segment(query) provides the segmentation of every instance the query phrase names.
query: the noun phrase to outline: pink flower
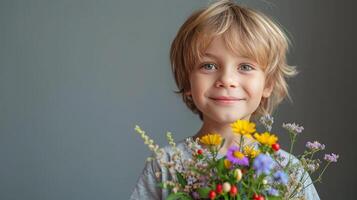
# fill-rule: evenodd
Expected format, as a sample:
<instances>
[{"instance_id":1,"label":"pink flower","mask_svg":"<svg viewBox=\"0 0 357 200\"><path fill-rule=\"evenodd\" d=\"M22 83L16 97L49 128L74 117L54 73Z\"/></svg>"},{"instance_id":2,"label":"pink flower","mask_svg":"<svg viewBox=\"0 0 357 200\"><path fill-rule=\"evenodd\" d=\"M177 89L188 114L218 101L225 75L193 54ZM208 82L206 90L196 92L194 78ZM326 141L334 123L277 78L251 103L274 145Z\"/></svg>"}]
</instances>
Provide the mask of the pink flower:
<instances>
[{"instance_id":1,"label":"pink flower","mask_svg":"<svg viewBox=\"0 0 357 200\"><path fill-rule=\"evenodd\" d=\"M325 154L324 159L329 162L337 162L337 160L339 157L339 155L334 154L333 152L332 154L328 155L330 154Z\"/></svg>"}]
</instances>

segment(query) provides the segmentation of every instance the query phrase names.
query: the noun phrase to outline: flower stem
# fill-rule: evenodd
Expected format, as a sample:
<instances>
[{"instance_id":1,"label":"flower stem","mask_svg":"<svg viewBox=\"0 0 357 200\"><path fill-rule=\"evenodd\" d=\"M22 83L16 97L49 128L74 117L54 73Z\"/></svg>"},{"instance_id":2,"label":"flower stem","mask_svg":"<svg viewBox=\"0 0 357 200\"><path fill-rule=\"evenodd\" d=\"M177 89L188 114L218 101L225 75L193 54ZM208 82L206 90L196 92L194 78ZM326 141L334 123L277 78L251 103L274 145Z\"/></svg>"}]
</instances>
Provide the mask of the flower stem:
<instances>
[{"instance_id":1,"label":"flower stem","mask_svg":"<svg viewBox=\"0 0 357 200\"><path fill-rule=\"evenodd\" d=\"M319 181L320 182L321 182L323 173L324 173L327 168L331 162L328 162L325 166L324 168L316 180L313 181L309 184L302 189L304 189L311 185L312 184L313 184Z\"/></svg>"},{"instance_id":2,"label":"flower stem","mask_svg":"<svg viewBox=\"0 0 357 200\"><path fill-rule=\"evenodd\" d=\"M242 150L242 148L244 141L243 135L240 135L240 141L239 148L241 152Z\"/></svg>"},{"instance_id":3,"label":"flower stem","mask_svg":"<svg viewBox=\"0 0 357 200\"><path fill-rule=\"evenodd\" d=\"M286 166L286 168L289 168L292 158L291 156L292 156L293 149L296 137L296 134L292 133L294 132L289 132L290 134L290 144L291 142L289 153L289 157L288 162Z\"/></svg>"}]
</instances>

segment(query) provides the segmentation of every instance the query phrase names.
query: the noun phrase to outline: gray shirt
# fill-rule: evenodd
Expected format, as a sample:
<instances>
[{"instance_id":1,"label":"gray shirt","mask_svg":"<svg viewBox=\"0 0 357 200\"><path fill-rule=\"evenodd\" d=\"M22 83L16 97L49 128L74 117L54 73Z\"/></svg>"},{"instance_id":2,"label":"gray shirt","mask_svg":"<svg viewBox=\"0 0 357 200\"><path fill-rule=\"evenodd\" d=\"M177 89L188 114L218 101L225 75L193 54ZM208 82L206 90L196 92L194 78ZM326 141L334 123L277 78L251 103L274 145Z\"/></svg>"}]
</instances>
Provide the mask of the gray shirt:
<instances>
[{"instance_id":1,"label":"gray shirt","mask_svg":"<svg viewBox=\"0 0 357 200\"><path fill-rule=\"evenodd\" d=\"M130 200L157 200L166 199L168 195L168 191L157 186L158 183L163 181L172 180L172 177L168 170L160 167L160 166L156 160L151 160L153 161L146 162L145 166L140 175L138 179L135 187L130 197ZM306 200L320 200L317 192L313 184L312 184L305 189L304 196ZM175 145L183 152L183 159L187 159L191 158L191 152L185 141L181 141ZM174 152L172 146L166 145L164 149L166 153L164 157L165 161L170 161ZM283 150L278 150L283 156L288 157L289 153ZM306 185L310 184L312 180L309 175L305 184ZM157 178L155 172L161 172L160 178ZM298 160L293 156L294 162L298 162Z\"/></svg>"}]
</instances>

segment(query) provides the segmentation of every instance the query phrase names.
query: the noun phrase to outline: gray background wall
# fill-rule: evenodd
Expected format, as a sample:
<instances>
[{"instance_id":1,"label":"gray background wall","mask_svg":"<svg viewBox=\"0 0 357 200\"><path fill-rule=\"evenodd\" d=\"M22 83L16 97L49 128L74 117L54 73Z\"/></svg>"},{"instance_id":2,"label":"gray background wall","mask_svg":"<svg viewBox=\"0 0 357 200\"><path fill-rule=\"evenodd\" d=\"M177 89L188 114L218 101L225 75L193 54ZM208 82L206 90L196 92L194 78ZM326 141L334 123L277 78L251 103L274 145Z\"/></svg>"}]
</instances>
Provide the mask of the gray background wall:
<instances>
[{"instance_id":1,"label":"gray background wall","mask_svg":"<svg viewBox=\"0 0 357 200\"><path fill-rule=\"evenodd\" d=\"M0 0L0 199L5 200L25 199L29 200L84 199L125 199L129 196L149 152L133 129L135 124L139 124L161 145L166 145L165 132L172 131L177 141L193 134L200 128L200 120L190 112L173 92L176 88L170 70L168 55L170 44L179 27L192 11L207 4L207 0L184 0L118 1L70 0L56 1L34 0ZM297 152L301 152L306 141L319 140L327 145L327 152L339 152L340 163L329 168L322 184L315 185L322 199L353 199L357 194L355 190L356 178L355 127L356 99L354 78L356 73L356 29L354 21L356 3L352 1L312 0L277 0L271 1L249 0L241 2L254 8L261 10L280 22L291 33L293 44L288 59L290 64L297 65L301 73L289 82L294 103L284 102L275 113L275 131L280 132L282 123L295 121L305 126L305 131L298 143ZM287 144L287 136L281 134L281 143Z\"/></svg>"}]
</instances>

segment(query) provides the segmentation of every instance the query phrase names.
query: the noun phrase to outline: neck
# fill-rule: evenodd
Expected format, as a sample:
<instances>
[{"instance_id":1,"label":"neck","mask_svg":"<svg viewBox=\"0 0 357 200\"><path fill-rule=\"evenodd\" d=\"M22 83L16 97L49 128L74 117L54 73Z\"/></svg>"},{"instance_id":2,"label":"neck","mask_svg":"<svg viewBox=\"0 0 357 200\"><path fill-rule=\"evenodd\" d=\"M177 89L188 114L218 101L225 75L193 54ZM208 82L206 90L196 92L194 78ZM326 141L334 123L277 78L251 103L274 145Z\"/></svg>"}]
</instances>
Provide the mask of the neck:
<instances>
[{"instance_id":1,"label":"neck","mask_svg":"<svg viewBox=\"0 0 357 200\"><path fill-rule=\"evenodd\" d=\"M219 134L225 139L225 143L219 152L225 154L227 150L230 146L235 145L239 146L240 142L241 135L233 132L231 127L230 125L231 123L224 124L215 122L215 121L204 120L204 122L201 128L193 138L194 139L203 137L205 135L215 133ZM246 138L244 138L243 145L248 145L253 143L256 142L254 139ZM245 120L249 120L249 117L248 119Z\"/></svg>"}]
</instances>

